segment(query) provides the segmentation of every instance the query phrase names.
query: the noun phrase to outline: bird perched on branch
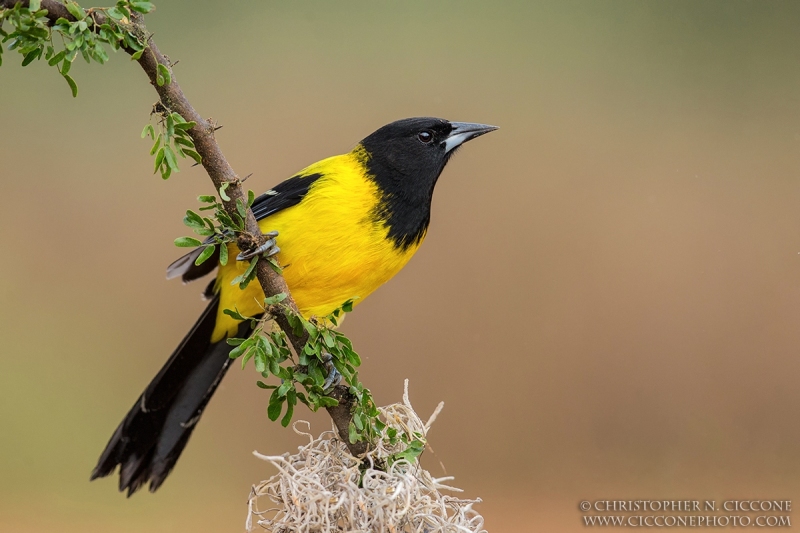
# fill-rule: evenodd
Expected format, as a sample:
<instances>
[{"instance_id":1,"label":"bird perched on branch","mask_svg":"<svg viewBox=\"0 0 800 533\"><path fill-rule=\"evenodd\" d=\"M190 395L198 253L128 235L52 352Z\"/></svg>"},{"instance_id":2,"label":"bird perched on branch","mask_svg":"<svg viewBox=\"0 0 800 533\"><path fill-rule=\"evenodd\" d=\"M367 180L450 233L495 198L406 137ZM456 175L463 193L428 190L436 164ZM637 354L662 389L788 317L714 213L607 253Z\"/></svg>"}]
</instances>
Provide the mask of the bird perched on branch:
<instances>
[{"instance_id":1,"label":"bird perched on branch","mask_svg":"<svg viewBox=\"0 0 800 533\"><path fill-rule=\"evenodd\" d=\"M255 253L268 255L277 254L286 281L300 311L307 318L327 315L347 300L359 302L392 277L409 261L424 239L429 223L433 190L442 170L457 149L465 142L496 129L488 125L447 121L435 118L410 118L387 124L361 141L350 153L328 158L312 165L255 199L251 208L263 232L279 237L280 249L273 237ZM119 491L127 490L129 496L149 481L151 493L157 489L172 470L202 413L231 362L227 337L244 337L250 333L250 325L222 312L235 307L243 316L262 315L264 294L258 283L251 283L243 290L230 282L245 271L248 257L231 244L229 252L240 258L221 267L217 257L195 266L200 249L191 252L168 266L168 278L181 277L185 283L206 275L219 265L217 277L210 290L210 304L116 429L92 473L92 479L109 475L120 465Z\"/></svg>"}]
</instances>

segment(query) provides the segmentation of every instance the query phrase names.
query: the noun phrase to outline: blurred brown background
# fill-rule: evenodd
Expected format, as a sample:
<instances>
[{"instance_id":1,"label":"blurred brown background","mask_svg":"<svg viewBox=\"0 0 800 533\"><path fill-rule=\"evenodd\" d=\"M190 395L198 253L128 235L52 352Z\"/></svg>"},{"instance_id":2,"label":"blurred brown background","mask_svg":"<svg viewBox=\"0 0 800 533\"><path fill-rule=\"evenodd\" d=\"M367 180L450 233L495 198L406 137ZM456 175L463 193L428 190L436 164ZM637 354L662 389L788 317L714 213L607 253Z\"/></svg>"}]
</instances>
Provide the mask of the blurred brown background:
<instances>
[{"instance_id":1,"label":"blurred brown background","mask_svg":"<svg viewBox=\"0 0 800 533\"><path fill-rule=\"evenodd\" d=\"M787 1L329 2L161 2L147 20L162 50L179 63L175 74L197 109L225 125L217 137L233 166L260 192L317 159L346 151L375 128L401 117L423 115L497 124L501 130L466 146L449 165L437 187L431 230L421 251L403 272L359 307L344 326L365 359L362 376L382 404L399 401L406 376L417 411L426 416L441 399L447 406L429 436L434 449L423 461L438 475L443 465L470 497L482 496L487 528L493 532L582 530L578 501L603 498L798 499L800 420L800 76L800 3ZM242 531L250 485L274 473L249 452L291 452L302 439L266 419L267 396L255 386L255 371L230 371L175 470L156 496L143 492L128 500L116 491L116 478L88 483L88 475L113 429L202 309L202 282L188 286L164 280L164 267L179 254L171 240L186 233L180 218L211 185L203 171L186 166L165 184L153 174L148 142L137 137L156 98L140 69L120 53L106 67L74 65L81 94L74 101L60 76L41 61L22 70L18 54L7 53L0 74L0 155L2 178L0 290L0 530L20 532ZM318 432L328 427L326 416L301 413Z\"/></svg>"}]
</instances>

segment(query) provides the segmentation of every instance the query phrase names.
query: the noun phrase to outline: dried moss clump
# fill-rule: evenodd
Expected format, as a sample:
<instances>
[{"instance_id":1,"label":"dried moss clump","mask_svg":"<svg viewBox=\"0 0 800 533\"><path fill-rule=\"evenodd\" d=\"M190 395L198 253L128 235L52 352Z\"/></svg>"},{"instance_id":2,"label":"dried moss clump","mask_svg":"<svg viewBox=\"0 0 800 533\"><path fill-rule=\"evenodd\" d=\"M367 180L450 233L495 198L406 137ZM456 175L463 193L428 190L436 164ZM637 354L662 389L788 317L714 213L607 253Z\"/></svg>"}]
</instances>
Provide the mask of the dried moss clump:
<instances>
[{"instance_id":1,"label":"dried moss clump","mask_svg":"<svg viewBox=\"0 0 800 533\"><path fill-rule=\"evenodd\" d=\"M298 429L299 424L310 424L302 421L294 424L295 432L309 437L309 443L300 447L295 455L267 456L255 453L260 458L269 462L277 468L277 474L253 487L249 503L247 528L250 532L256 524L273 533L304 532L364 532L485 533L483 517L472 507L481 499L469 500L441 494L442 490L457 492L462 490L443 484L452 477L435 478L418 464L417 459L396 459L406 446L401 442L391 446L386 438L366 456L370 467L364 471L361 460L352 456L333 430L325 432L315 439L311 434ZM425 424L414 411L408 399L408 384L406 380L403 403L390 405L380 409L382 419L388 425L383 434L391 427L411 440L415 434L425 435L443 406L439 406ZM384 471L373 467L392 464ZM261 511L259 505L267 502L269 507Z\"/></svg>"}]
</instances>

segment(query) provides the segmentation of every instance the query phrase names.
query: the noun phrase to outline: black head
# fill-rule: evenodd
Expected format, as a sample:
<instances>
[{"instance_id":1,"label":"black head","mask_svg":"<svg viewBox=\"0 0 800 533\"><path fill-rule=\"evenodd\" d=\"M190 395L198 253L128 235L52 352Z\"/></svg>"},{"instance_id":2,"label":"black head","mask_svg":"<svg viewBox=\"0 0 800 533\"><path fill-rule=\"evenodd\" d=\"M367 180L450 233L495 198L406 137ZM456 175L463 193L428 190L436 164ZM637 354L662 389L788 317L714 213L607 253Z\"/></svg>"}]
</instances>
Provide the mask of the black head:
<instances>
[{"instance_id":1,"label":"black head","mask_svg":"<svg viewBox=\"0 0 800 533\"><path fill-rule=\"evenodd\" d=\"M379 215L389 226L389 234L398 246L405 247L420 240L424 234L428 224L433 190L439 176L450 158L463 143L498 128L489 125L448 121L443 119L428 117L419 117L400 120L382 127L364 139L359 145L367 152L366 165L368 173L381 189L383 199Z\"/></svg>"},{"instance_id":2,"label":"black head","mask_svg":"<svg viewBox=\"0 0 800 533\"><path fill-rule=\"evenodd\" d=\"M360 143L366 150L381 170L386 171L396 179L409 178L419 185L426 184L433 185L449 159L461 144L473 138L497 129L497 127L479 124L452 122L443 119L428 117L418 117L400 120L382 127L367 137Z\"/></svg>"}]
</instances>

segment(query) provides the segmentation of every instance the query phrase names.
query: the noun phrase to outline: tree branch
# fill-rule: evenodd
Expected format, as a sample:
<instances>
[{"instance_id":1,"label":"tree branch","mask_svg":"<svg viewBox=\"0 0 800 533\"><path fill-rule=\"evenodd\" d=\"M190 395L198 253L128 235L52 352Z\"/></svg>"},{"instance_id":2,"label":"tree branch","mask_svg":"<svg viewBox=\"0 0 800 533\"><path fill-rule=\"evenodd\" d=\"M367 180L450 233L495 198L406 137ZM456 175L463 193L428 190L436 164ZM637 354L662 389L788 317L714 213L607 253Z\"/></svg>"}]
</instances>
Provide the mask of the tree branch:
<instances>
[{"instance_id":1,"label":"tree branch","mask_svg":"<svg viewBox=\"0 0 800 533\"><path fill-rule=\"evenodd\" d=\"M188 132L202 160L202 165L218 191L227 183L226 194L231 199L222 201L226 211L233 219L237 213L237 200L247 207L247 195L242 186L242 182L225 157L215 139L215 123L202 117L193 107L177 82L169 59L160 51L146 28L141 14L133 12L130 30L139 37L140 42L146 43L146 48L138 61L157 93L163 106L171 112L176 112L186 120L197 123ZM330 395L339 401L339 406L326 408L337 428L340 437L353 455L358 456L366 452L367 444L363 442L352 444L349 440L348 429L355 400L346 385L338 385ZM259 261L256 266L258 281L267 297L285 293L287 297L281 302L298 314L298 308L283 277L274 271L268 261ZM265 239L252 212L248 206L245 219L245 231L238 235L237 244L241 250L252 250L264 243ZM307 340L307 334L296 336L285 315L277 312L272 316L287 336L296 352L300 355ZM76 20L62 3L55 0L41 0L41 8L48 11L47 17L50 25L54 25L60 17L72 22ZM170 82L160 86L156 82L159 63L169 69L171 76ZM28 8L29 0L0 0L0 7L12 9L17 3ZM88 14L98 26L106 22L106 16L101 12L88 9ZM133 54L134 50L123 47L128 54Z\"/></svg>"}]
</instances>

